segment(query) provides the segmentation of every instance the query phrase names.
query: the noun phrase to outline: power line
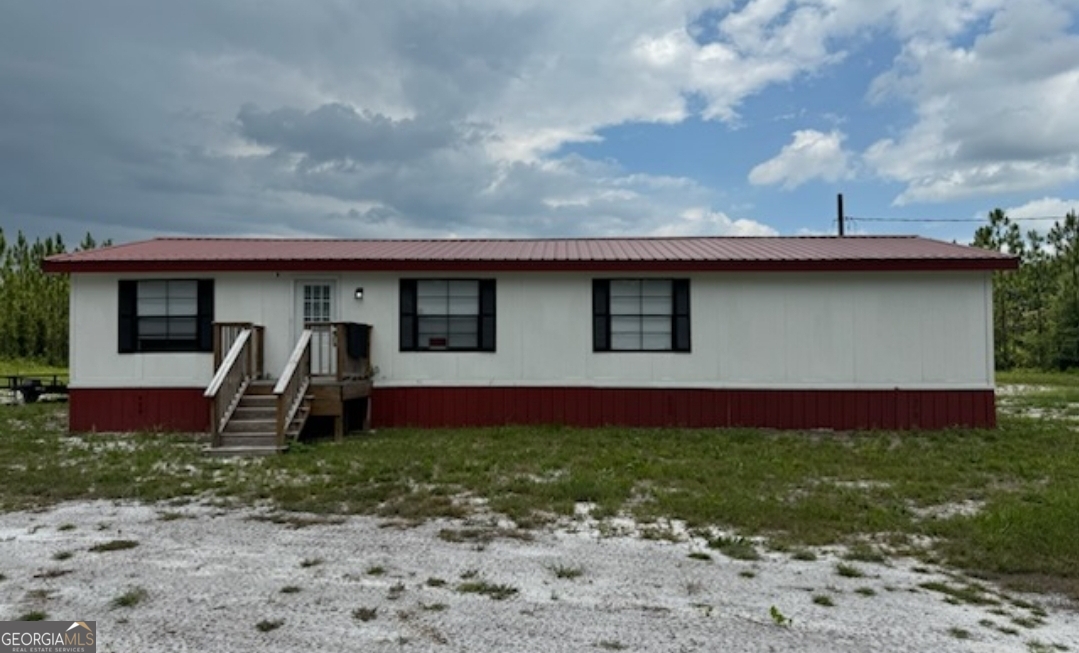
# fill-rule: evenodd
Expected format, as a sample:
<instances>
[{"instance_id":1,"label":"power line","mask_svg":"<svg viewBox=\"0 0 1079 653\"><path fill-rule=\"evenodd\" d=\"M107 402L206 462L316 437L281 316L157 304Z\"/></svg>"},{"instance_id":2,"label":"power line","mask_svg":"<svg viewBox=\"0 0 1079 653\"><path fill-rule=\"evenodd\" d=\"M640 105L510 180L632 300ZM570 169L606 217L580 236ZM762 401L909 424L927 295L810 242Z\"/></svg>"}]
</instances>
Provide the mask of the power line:
<instances>
[{"instance_id":1,"label":"power line","mask_svg":"<svg viewBox=\"0 0 1079 653\"><path fill-rule=\"evenodd\" d=\"M989 221L989 217L983 218L890 218L845 216L845 220L867 222L917 223L984 223ZM1046 221L1050 220L1057 221L1065 219L1067 217L1062 215L1055 216L1039 216L1017 217L1007 217L1010 222L1022 221Z\"/></svg>"}]
</instances>

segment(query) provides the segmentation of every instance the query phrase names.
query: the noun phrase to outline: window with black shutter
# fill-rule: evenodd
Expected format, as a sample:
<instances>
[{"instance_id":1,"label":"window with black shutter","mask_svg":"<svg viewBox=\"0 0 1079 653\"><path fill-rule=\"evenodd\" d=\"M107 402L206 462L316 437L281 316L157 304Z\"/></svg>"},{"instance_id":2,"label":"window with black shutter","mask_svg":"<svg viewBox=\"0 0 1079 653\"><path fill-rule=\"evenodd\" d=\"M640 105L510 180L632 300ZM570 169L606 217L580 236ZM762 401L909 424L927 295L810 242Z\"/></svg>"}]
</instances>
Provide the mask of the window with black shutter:
<instances>
[{"instance_id":1,"label":"window with black shutter","mask_svg":"<svg viewBox=\"0 0 1079 653\"><path fill-rule=\"evenodd\" d=\"M121 353L150 352L213 352L213 339L214 283L212 279L157 279L153 280L120 280L118 290L118 348Z\"/></svg>"},{"instance_id":2,"label":"window with black shutter","mask_svg":"<svg viewBox=\"0 0 1079 653\"><path fill-rule=\"evenodd\" d=\"M612 351L633 351L652 352L667 351L690 352L689 279L594 279L593 284L593 350L597 352Z\"/></svg>"},{"instance_id":3,"label":"window with black shutter","mask_svg":"<svg viewBox=\"0 0 1079 653\"><path fill-rule=\"evenodd\" d=\"M494 280L454 279L402 279L400 283L400 350L405 351L496 351L496 305Z\"/></svg>"}]
</instances>

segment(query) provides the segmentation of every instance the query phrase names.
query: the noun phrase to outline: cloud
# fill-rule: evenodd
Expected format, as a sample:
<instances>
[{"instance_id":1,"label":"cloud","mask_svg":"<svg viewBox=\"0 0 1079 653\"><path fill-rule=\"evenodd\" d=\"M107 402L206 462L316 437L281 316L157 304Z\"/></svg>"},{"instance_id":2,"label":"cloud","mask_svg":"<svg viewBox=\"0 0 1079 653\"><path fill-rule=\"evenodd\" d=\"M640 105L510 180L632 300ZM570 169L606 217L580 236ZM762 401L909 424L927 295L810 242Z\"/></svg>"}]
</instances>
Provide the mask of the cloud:
<instances>
[{"instance_id":1,"label":"cloud","mask_svg":"<svg viewBox=\"0 0 1079 653\"><path fill-rule=\"evenodd\" d=\"M893 137L879 139L866 150L864 160L884 178L901 182L907 186L894 203L937 202L998 193L1038 191L1079 180L1079 81L1079 35L1069 30L1073 16L1062 4L1047 0L1033 0L1019 4L1011 3L993 13L986 32L977 36L969 46L953 45L948 39L914 38L905 45L893 69L874 80L869 97L878 103L894 99L912 102L917 116L914 124Z\"/></svg>"},{"instance_id":2,"label":"cloud","mask_svg":"<svg viewBox=\"0 0 1079 653\"><path fill-rule=\"evenodd\" d=\"M826 133L810 129L795 131L792 136L792 141L781 150L775 157L756 166L750 172L748 178L753 185L770 185L781 184L784 189L793 189L813 179L820 179L832 182L851 177L850 154L843 148L844 134L836 130Z\"/></svg>"},{"instance_id":3,"label":"cloud","mask_svg":"<svg viewBox=\"0 0 1079 653\"><path fill-rule=\"evenodd\" d=\"M724 192L683 177L639 173L614 163L561 154L565 144L598 140L604 128L637 122L674 124L693 116L735 127L757 118L746 113L746 101L769 88L813 80L878 35L902 42L902 54L870 90L872 99L914 107L916 121L873 144L864 157L878 175L905 185L904 202L1048 185L1079 177L1076 119L1075 36L1067 31L1066 16L1049 0L1032 0L1016 10L1002 0L748 0L744 2L623 0L553 3L540 0L388 3L375 0L247 3L189 0L183 3L57 0L9 3L0 26L0 218L6 228L81 234L87 230L118 240L167 233L203 233L353 236L554 235L684 232L750 233L770 227L727 217ZM750 171L750 182L795 187L811 179L842 180L858 165L843 147L843 133L803 130L777 156ZM991 18L988 33L965 44Z\"/></svg>"},{"instance_id":4,"label":"cloud","mask_svg":"<svg viewBox=\"0 0 1079 653\"><path fill-rule=\"evenodd\" d=\"M738 236L772 236L779 234L774 228L755 221L744 219L733 219L721 211L716 211L700 208L692 208L682 212L674 221L655 228L648 234L655 236L706 236L715 235Z\"/></svg>"}]
</instances>

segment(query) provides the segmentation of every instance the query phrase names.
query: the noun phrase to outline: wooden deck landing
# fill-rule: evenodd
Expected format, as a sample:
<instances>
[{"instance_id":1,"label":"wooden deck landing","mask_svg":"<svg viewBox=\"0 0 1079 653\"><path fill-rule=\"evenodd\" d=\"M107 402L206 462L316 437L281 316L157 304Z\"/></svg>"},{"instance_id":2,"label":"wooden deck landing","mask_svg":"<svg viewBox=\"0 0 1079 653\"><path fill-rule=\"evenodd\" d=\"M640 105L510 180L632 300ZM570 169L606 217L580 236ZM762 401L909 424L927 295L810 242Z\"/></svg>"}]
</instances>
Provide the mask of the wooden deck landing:
<instances>
[{"instance_id":1,"label":"wooden deck landing","mask_svg":"<svg viewBox=\"0 0 1079 653\"><path fill-rule=\"evenodd\" d=\"M315 417L334 417L334 435L336 440L341 440L346 432L358 427L365 431L370 429L370 399L372 383L369 379L350 379L338 380L331 376L313 376L311 384L308 389L308 394L313 398L311 406L311 415ZM357 417L355 408L362 400L366 400L362 414L358 419L361 424L356 424L351 421Z\"/></svg>"}]
</instances>

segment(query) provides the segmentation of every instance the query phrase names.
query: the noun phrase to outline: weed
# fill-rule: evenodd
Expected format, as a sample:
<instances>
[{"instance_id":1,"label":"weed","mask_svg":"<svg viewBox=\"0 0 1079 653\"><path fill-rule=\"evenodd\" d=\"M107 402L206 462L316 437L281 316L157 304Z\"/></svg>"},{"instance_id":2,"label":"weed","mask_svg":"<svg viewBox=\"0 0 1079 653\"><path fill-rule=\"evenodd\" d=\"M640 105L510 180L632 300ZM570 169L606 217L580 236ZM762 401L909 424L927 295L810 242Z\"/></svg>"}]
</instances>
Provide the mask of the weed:
<instances>
[{"instance_id":1,"label":"weed","mask_svg":"<svg viewBox=\"0 0 1079 653\"><path fill-rule=\"evenodd\" d=\"M725 555L734 559L751 561L760 560L761 557L754 544L749 540L743 537L719 537L708 540L708 547L718 550Z\"/></svg>"},{"instance_id":2,"label":"weed","mask_svg":"<svg viewBox=\"0 0 1079 653\"><path fill-rule=\"evenodd\" d=\"M341 517L335 517L331 516L273 513L268 514L251 516L247 518L250 521L261 521L288 526L294 529L299 529L316 525L338 525L344 523L345 519Z\"/></svg>"},{"instance_id":3,"label":"weed","mask_svg":"<svg viewBox=\"0 0 1079 653\"><path fill-rule=\"evenodd\" d=\"M48 615L43 611L32 611L25 613L17 618L16 621L43 621L47 619Z\"/></svg>"},{"instance_id":4,"label":"weed","mask_svg":"<svg viewBox=\"0 0 1079 653\"><path fill-rule=\"evenodd\" d=\"M284 623L284 619L277 619L275 620L263 620L258 622L254 627L261 632L269 632L281 627Z\"/></svg>"},{"instance_id":5,"label":"weed","mask_svg":"<svg viewBox=\"0 0 1079 653\"><path fill-rule=\"evenodd\" d=\"M863 542L859 542L849 548L844 558L848 560L872 563L884 563L887 559L880 550L870 545Z\"/></svg>"},{"instance_id":6,"label":"weed","mask_svg":"<svg viewBox=\"0 0 1079 653\"><path fill-rule=\"evenodd\" d=\"M439 531L438 536L444 541L457 543L464 542L471 542L486 544L497 538L514 539L525 541L532 541L535 537L527 531L516 529L494 528L472 528L452 529L444 528Z\"/></svg>"},{"instance_id":7,"label":"weed","mask_svg":"<svg viewBox=\"0 0 1079 653\"><path fill-rule=\"evenodd\" d=\"M73 570L69 569L55 568L52 568L41 571L32 577L39 579L51 579L60 577L72 573Z\"/></svg>"},{"instance_id":8,"label":"weed","mask_svg":"<svg viewBox=\"0 0 1079 653\"><path fill-rule=\"evenodd\" d=\"M421 602L419 604L420 608L426 611L436 612L440 612L445 610L449 607L446 604L442 603L425 604Z\"/></svg>"},{"instance_id":9,"label":"weed","mask_svg":"<svg viewBox=\"0 0 1079 653\"><path fill-rule=\"evenodd\" d=\"M791 552L792 559L802 561L816 561L818 558L817 554L808 548L797 548Z\"/></svg>"},{"instance_id":10,"label":"weed","mask_svg":"<svg viewBox=\"0 0 1079 653\"><path fill-rule=\"evenodd\" d=\"M965 629L958 627L952 627L948 629L948 633L954 638L963 640L970 639L971 635L971 632Z\"/></svg>"},{"instance_id":11,"label":"weed","mask_svg":"<svg viewBox=\"0 0 1079 653\"><path fill-rule=\"evenodd\" d=\"M786 616L774 605L771 605L769 612L770 616L774 623L779 626L790 626L793 622Z\"/></svg>"},{"instance_id":12,"label":"weed","mask_svg":"<svg viewBox=\"0 0 1079 653\"><path fill-rule=\"evenodd\" d=\"M122 594L114 598L110 603L111 607L114 609L120 608L133 607L138 604L146 598L148 594L143 588L136 587L128 590Z\"/></svg>"},{"instance_id":13,"label":"weed","mask_svg":"<svg viewBox=\"0 0 1079 653\"><path fill-rule=\"evenodd\" d=\"M189 518L189 516L183 513L172 511L166 511L158 514L158 519L161 521L174 521L182 519Z\"/></svg>"},{"instance_id":14,"label":"weed","mask_svg":"<svg viewBox=\"0 0 1079 653\"><path fill-rule=\"evenodd\" d=\"M1024 628L1031 629L1037 628L1045 623L1044 620L1034 617L1012 617L1011 622Z\"/></svg>"},{"instance_id":15,"label":"weed","mask_svg":"<svg viewBox=\"0 0 1079 653\"><path fill-rule=\"evenodd\" d=\"M999 605L1000 601L985 595L985 589L977 584L970 584L960 587L937 581L921 583L919 587L944 594L954 604L964 603L974 605Z\"/></svg>"},{"instance_id":16,"label":"weed","mask_svg":"<svg viewBox=\"0 0 1079 653\"><path fill-rule=\"evenodd\" d=\"M280 592L284 594L293 594L301 592L302 588L298 586L293 585L289 585L281 588Z\"/></svg>"},{"instance_id":17,"label":"weed","mask_svg":"<svg viewBox=\"0 0 1079 653\"><path fill-rule=\"evenodd\" d=\"M814 604L826 607L834 607L835 605L834 600L828 595L821 594L817 594L812 597L812 601Z\"/></svg>"},{"instance_id":18,"label":"weed","mask_svg":"<svg viewBox=\"0 0 1079 653\"><path fill-rule=\"evenodd\" d=\"M596 647L601 648L607 650L611 650L616 651L623 650L627 647L620 642L616 640L601 640L596 643Z\"/></svg>"},{"instance_id":19,"label":"weed","mask_svg":"<svg viewBox=\"0 0 1079 653\"><path fill-rule=\"evenodd\" d=\"M353 610L352 614L353 618L362 622L368 622L374 620L377 616L378 608L359 607Z\"/></svg>"},{"instance_id":20,"label":"weed","mask_svg":"<svg viewBox=\"0 0 1079 653\"><path fill-rule=\"evenodd\" d=\"M136 541L132 540L121 539L119 540L113 540L90 547L89 551L96 553L115 551L126 550L134 548L140 544Z\"/></svg>"},{"instance_id":21,"label":"weed","mask_svg":"<svg viewBox=\"0 0 1079 653\"><path fill-rule=\"evenodd\" d=\"M375 565L367 568L365 573L372 576L378 576L386 574L386 569L380 565Z\"/></svg>"},{"instance_id":22,"label":"weed","mask_svg":"<svg viewBox=\"0 0 1079 653\"><path fill-rule=\"evenodd\" d=\"M74 552L65 550L66 551L60 551L56 553L52 556L53 560L60 561L68 560L74 556Z\"/></svg>"},{"instance_id":23,"label":"weed","mask_svg":"<svg viewBox=\"0 0 1079 653\"><path fill-rule=\"evenodd\" d=\"M0 574L0 582L7 580L7 576L5 574L1 573Z\"/></svg>"},{"instance_id":24,"label":"weed","mask_svg":"<svg viewBox=\"0 0 1079 653\"><path fill-rule=\"evenodd\" d=\"M302 568L309 568L321 565L325 561L321 558L317 557L315 558L306 558L301 561L299 566Z\"/></svg>"},{"instance_id":25,"label":"weed","mask_svg":"<svg viewBox=\"0 0 1079 653\"><path fill-rule=\"evenodd\" d=\"M468 569L460 574L460 579L464 580L468 580L477 577L479 573L477 569Z\"/></svg>"},{"instance_id":26,"label":"weed","mask_svg":"<svg viewBox=\"0 0 1079 653\"><path fill-rule=\"evenodd\" d=\"M73 523L68 523L70 522L59 525L57 528L58 531L69 531L74 530L78 527Z\"/></svg>"},{"instance_id":27,"label":"weed","mask_svg":"<svg viewBox=\"0 0 1079 653\"><path fill-rule=\"evenodd\" d=\"M712 561L712 556L704 552L695 551L689 553L687 557L691 559L703 561Z\"/></svg>"},{"instance_id":28,"label":"weed","mask_svg":"<svg viewBox=\"0 0 1079 653\"><path fill-rule=\"evenodd\" d=\"M396 600L400 598L406 590L405 585L401 582L399 582L389 588L387 596L388 600Z\"/></svg>"},{"instance_id":29,"label":"weed","mask_svg":"<svg viewBox=\"0 0 1079 653\"><path fill-rule=\"evenodd\" d=\"M867 597L876 595L876 591L872 588L867 586L863 586L856 589L855 590L856 593Z\"/></svg>"},{"instance_id":30,"label":"weed","mask_svg":"<svg viewBox=\"0 0 1079 653\"><path fill-rule=\"evenodd\" d=\"M496 600L504 600L518 593L518 589L508 585L498 585L482 581L471 581L458 585L457 590L460 593L474 593L484 595Z\"/></svg>"},{"instance_id":31,"label":"weed","mask_svg":"<svg viewBox=\"0 0 1079 653\"><path fill-rule=\"evenodd\" d=\"M1019 630L1008 626L1000 626L996 629L1001 633L1013 636L1017 636L1020 632Z\"/></svg>"},{"instance_id":32,"label":"weed","mask_svg":"<svg viewBox=\"0 0 1079 653\"><path fill-rule=\"evenodd\" d=\"M584 571L582 567L576 566L556 565L550 569L554 574L556 578L563 579L574 579L583 575Z\"/></svg>"},{"instance_id":33,"label":"weed","mask_svg":"<svg viewBox=\"0 0 1079 653\"><path fill-rule=\"evenodd\" d=\"M688 581L685 587L686 591L689 596L694 596L701 593L704 589L704 585L698 581Z\"/></svg>"},{"instance_id":34,"label":"weed","mask_svg":"<svg viewBox=\"0 0 1079 653\"><path fill-rule=\"evenodd\" d=\"M430 587L442 587L447 584L445 580L440 578L434 577L429 577L426 581L426 585Z\"/></svg>"},{"instance_id":35,"label":"weed","mask_svg":"<svg viewBox=\"0 0 1079 653\"><path fill-rule=\"evenodd\" d=\"M836 566L836 572L839 576L847 578L860 578L865 576L864 572L856 566L844 563L838 563Z\"/></svg>"}]
</instances>

